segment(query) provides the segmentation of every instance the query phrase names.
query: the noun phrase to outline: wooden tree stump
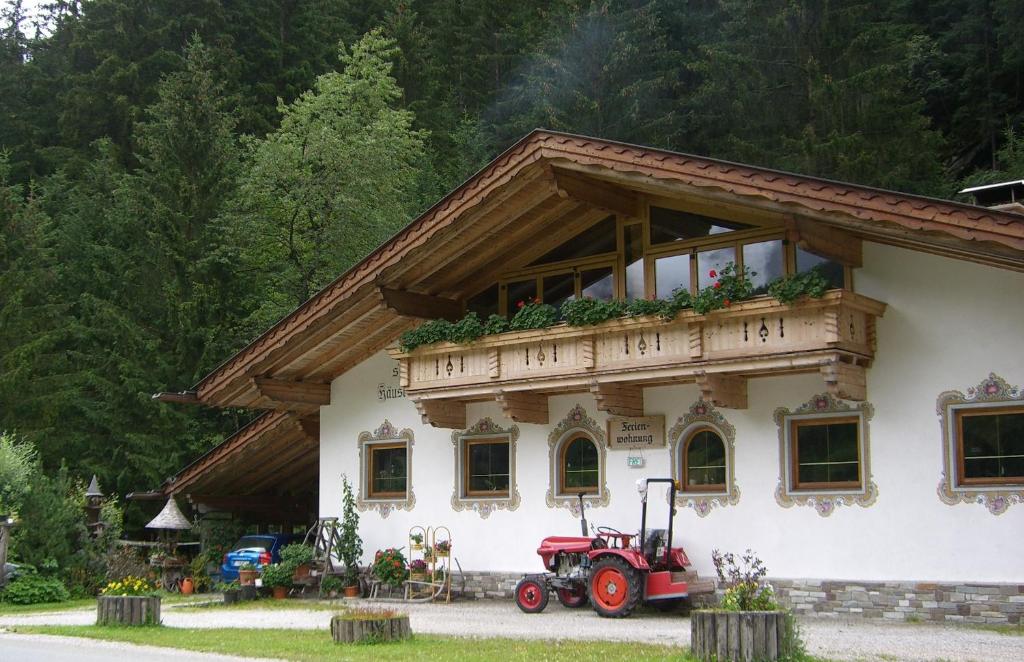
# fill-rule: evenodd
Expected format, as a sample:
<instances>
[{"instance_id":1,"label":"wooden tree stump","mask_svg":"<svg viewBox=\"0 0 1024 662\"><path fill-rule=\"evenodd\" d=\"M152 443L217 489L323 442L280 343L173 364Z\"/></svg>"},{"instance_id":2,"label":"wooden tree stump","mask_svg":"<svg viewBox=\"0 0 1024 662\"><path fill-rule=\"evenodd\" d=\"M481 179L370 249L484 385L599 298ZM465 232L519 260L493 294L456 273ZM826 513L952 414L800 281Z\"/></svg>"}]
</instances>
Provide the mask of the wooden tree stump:
<instances>
[{"instance_id":1,"label":"wooden tree stump","mask_svg":"<svg viewBox=\"0 0 1024 662\"><path fill-rule=\"evenodd\" d=\"M331 621L331 634L336 643L351 643L402 640L411 637L412 633L408 616L385 617L378 619L363 618L357 619L347 618L342 615L335 615Z\"/></svg>"},{"instance_id":2,"label":"wooden tree stump","mask_svg":"<svg viewBox=\"0 0 1024 662\"><path fill-rule=\"evenodd\" d=\"M131 626L150 625L159 625L161 621L160 611L161 603L161 597L139 596L99 596L97 603L97 625L127 625Z\"/></svg>"},{"instance_id":3,"label":"wooden tree stump","mask_svg":"<svg viewBox=\"0 0 1024 662\"><path fill-rule=\"evenodd\" d=\"M776 660L786 653L786 611L754 612L730 612L714 610L696 610L691 613L691 650L694 657L706 661L717 660L718 662Z\"/></svg>"}]
</instances>

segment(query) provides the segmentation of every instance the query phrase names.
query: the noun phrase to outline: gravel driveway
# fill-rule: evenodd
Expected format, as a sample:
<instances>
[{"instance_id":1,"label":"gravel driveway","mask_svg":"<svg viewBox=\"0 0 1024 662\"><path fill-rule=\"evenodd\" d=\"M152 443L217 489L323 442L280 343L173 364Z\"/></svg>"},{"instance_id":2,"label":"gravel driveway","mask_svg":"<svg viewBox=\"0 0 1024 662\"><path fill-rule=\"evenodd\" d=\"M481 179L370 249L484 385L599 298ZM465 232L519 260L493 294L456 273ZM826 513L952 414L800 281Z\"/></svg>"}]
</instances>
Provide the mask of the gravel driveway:
<instances>
[{"instance_id":1,"label":"gravel driveway","mask_svg":"<svg viewBox=\"0 0 1024 662\"><path fill-rule=\"evenodd\" d=\"M418 604L398 605L401 611L409 613L413 632L455 636L553 639L568 638L579 639L642 642L685 646L689 644L689 620L679 615L645 611L626 619L603 619L590 609L568 610L553 601L541 615L522 614L511 601L474 601L449 604ZM892 624L875 622L808 619L800 622L809 653L836 660L901 660L916 661L949 660L987 662L1021 662L1024 658L1024 638L975 629L918 624ZM185 628L220 628L224 627L316 629L328 627L331 612L301 609L248 610L234 609L182 609L166 604L162 614L165 626ZM58 624L91 625L95 620L95 609L0 617L0 626Z\"/></svg>"}]
</instances>

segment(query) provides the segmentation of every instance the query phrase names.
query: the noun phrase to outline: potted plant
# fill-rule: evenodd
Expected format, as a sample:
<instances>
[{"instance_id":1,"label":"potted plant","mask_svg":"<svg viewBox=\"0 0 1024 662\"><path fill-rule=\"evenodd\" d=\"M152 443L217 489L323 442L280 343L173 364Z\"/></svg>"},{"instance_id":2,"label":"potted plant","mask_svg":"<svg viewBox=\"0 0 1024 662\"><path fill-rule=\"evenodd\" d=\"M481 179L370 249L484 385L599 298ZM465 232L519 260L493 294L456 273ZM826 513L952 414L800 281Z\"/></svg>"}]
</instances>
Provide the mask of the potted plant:
<instances>
[{"instance_id":1,"label":"potted plant","mask_svg":"<svg viewBox=\"0 0 1024 662\"><path fill-rule=\"evenodd\" d=\"M293 580L300 581L307 578L310 573L310 566L314 556L313 548L301 543L292 543L281 548L280 555L283 563L294 570Z\"/></svg>"},{"instance_id":2,"label":"potted plant","mask_svg":"<svg viewBox=\"0 0 1024 662\"><path fill-rule=\"evenodd\" d=\"M238 571L239 577L239 582L241 586L255 586L255 579L259 576L259 572L251 562L245 562L240 566Z\"/></svg>"},{"instance_id":3,"label":"potted plant","mask_svg":"<svg viewBox=\"0 0 1024 662\"><path fill-rule=\"evenodd\" d=\"M358 533L359 517L356 511L355 501L351 485L346 476L343 475L343 510L338 550L340 558L345 566L344 576L345 592L346 597L357 597L359 593L359 561L363 552L362 541Z\"/></svg>"},{"instance_id":4,"label":"potted plant","mask_svg":"<svg viewBox=\"0 0 1024 662\"><path fill-rule=\"evenodd\" d=\"M223 604L232 604L239 601L240 591L240 584L236 581L224 583L219 583L214 586L214 590L223 593Z\"/></svg>"},{"instance_id":5,"label":"potted plant","mask_svg":"<svg viewBox=\"0 0 1024 662\"><path fill-rule=\"evenodd\" d=\"M773 660L787 657L799 644L792 618L784 610L780 610L775 600L772 587L764 580L768 572L762 561L749 549L739 559L732 553L721 554L716 548L711 555L718 577L725 590L718 609L692 611L691 616L691 649L694 656L702 660ZM776 632L785 634L777 637L754 636L754 632ZM728 644L724 651L719 645L723 640Z\"/></svg>"},{"instance_id":6,"label":"potted plant","mask_svg":"<svg viewBox=\"0 0 1024 662\"><path fill-rule=\"evenodd\" d=\"M378 550L375 555L373 564L371 569L374 576L384 584L393 588L401 586L408 574L406 567L406 559L399 548L389 548L384 550Z\"/></svg>"},{"instance_id":7,"label":"potted plant","mask_svg":"<svg viewBox=\"0 0 1024 662\"><path fill-rule=\"evenodd\" d=\"M450 553L451 547L451 540L442 540L437 542L434 550L437 557L448 557Z\"/></svg>"},{"instance_id":8,"label":"potted plant","mask_svg":"<svg viewBox=\"0 0 1024 662\"><path fill-rule=\"evenodd\" d=\"M425 562L430 563L434 561L435 555L434 550L430 545L425 545L423 549L423 554Z\"/></svg>"},{"instance_id":9,"label":"potted plant","mask_svg":"<svg viewBox=\"0 0 1024 662\"><path fill-rule=\"evenodd\" d=\"M422 550L423 546L423 534L419 533L415 533L410 535L411 545L411 549L416 550Z\"/></svg>"},{"instance_id":10,"label":"potted plant","mask_svg":"<svg viewBox=\"0 0 1024 662\"><path fill-rule=\"evenodd\" d=\"M144 578L131 576L127 576L122 579L111 581L101 590L97 603L97 625L159 625L161 621L160 611L161 599L156 585Z\"/></svg>"},{"instance_id":11,"label":"potted plant","mask_svg":"<svg viewBox=\"0 0 1024 662\"><path fill-rule=\"evenodd\" d=\"M320 592L332 599L337 597L343 589L342 581L337 576L330 575L323 577L320 587Z\"/></svg>"},{"instance_id":12,"label":"potted plant","mask_svg":"<svg viewBox=\"0 0 1024 662\"><path fill-rule=\"evenodd\" d=\"M423 582L427 581L428 567L426 562L421 559L417 559L410 562L409 565L410 580Z\"/></svg>"},{"instance_id":13,"label":"potted plant","mask_svg":"<svg viewBox=\"0 0 1024 662\"><path fill-rule=\"evenodd\" d=\"M263 570L262 578L264 586L271 587L274 599L283 599L287 597L287 593L292 584L292 577L294 573L294 569L285 564L279 563L266 566Z\"/></svg>"}]
</instances>

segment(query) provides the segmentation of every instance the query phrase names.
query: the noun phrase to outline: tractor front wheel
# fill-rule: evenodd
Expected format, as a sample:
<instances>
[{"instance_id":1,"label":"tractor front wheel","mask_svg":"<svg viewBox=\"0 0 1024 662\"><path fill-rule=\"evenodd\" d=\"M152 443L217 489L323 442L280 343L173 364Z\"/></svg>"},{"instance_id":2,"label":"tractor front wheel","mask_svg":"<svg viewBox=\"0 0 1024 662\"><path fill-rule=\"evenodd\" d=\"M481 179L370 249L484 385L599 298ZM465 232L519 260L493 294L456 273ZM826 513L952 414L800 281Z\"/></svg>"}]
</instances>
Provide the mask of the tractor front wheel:
<instances>
[{"instance_id":1,"label":"tractor front wheel","mask_svg":"<svg viewBox=\"0 0 1024 662\"><path fill-rule=\"evenodd\" d=\"M588 600L586 584L582 583L574 584L571 588L560 588L556 589L556 596L559 602L566 608L579 608L585 606Z\"/></svg>"},{"instance_id":2,"label":"tractor front wheel","mask_svg":"<svg viewBox=\"0 0 1024 662\"><path fill-rule=\"evenodd\" d=\"M516 604L524 613L537 613L541 612L546 608L549 599L547 587L543 582L535 578L527 577L520 581L517 585L515 590Z\"/></svg>"},{"instance_id":3,"label":"tractor front wheel","mask_svg":"<svg viewBox=\"0 0 1024 662\"><path fill-rule=\"evenodd\" d=\"M616 618L628 616L637 606L643 594L642 575L624 560L616 556L606 556L595 563L591 572L589 596L594 609L602 616Z\"/></svg>"}]
</instances>

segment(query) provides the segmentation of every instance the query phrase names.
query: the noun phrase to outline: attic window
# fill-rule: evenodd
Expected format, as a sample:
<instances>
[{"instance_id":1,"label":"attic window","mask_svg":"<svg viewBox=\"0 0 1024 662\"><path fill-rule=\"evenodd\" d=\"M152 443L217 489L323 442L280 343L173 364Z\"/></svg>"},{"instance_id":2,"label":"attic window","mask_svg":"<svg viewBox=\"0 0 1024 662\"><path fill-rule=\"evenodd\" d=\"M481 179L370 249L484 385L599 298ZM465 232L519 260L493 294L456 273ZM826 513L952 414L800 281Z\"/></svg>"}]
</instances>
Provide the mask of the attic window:
<instances>
[{"instance_id":1,"label":"attic window","mask_svg":"<svg viewBox=\"0 0 1024 662\"><path fill-rule=\"evenodd\" d=\"M614 216L609 216L574 237L570 240L560 245L533 262L529 266L547 264L597 255L616 252L616 225Z\"/></svg>"},{"instance_id":2,"label":"attic window","mask_svg":"<svg viewBox=\"0 0 1024 662\"><path fill-rule=\"evenodd\" d=\"M694 213L653 206L650 206L650 244L656 244L690 240L722 234L734 231L750 229L755 226L714 218Z\"/></svg>"}]
</instances>

